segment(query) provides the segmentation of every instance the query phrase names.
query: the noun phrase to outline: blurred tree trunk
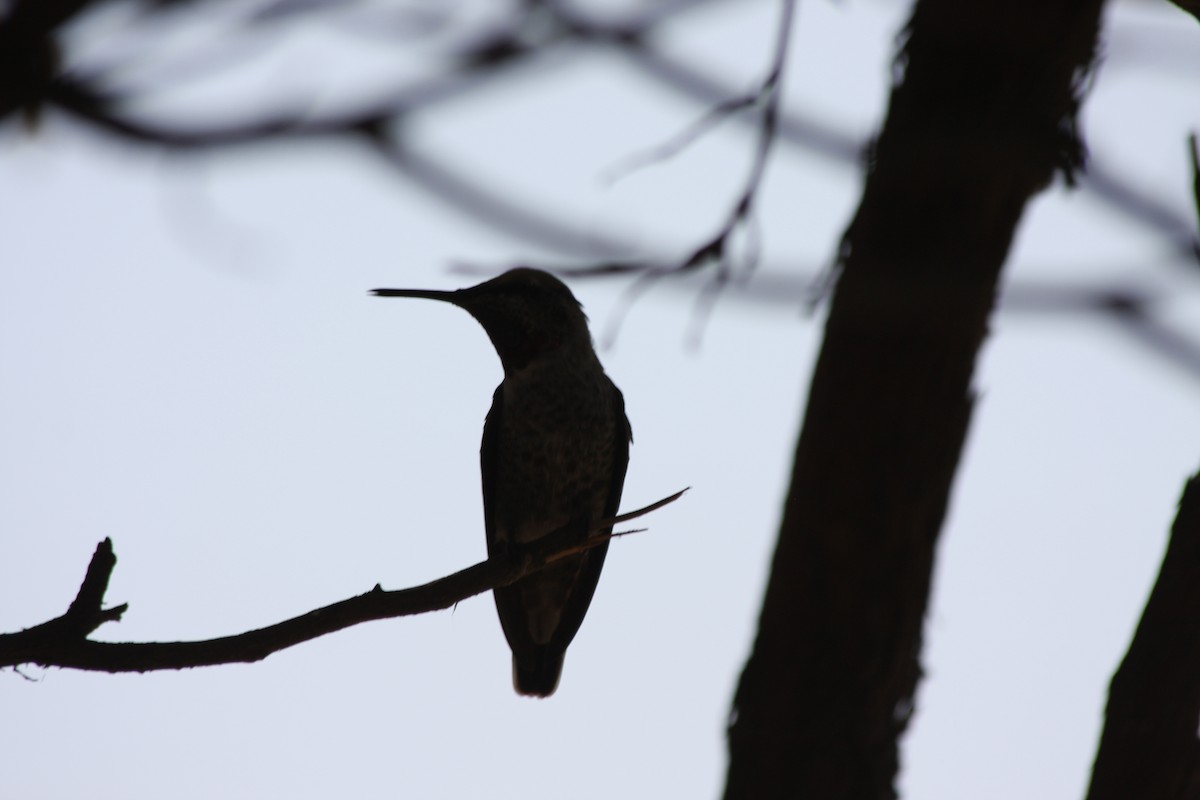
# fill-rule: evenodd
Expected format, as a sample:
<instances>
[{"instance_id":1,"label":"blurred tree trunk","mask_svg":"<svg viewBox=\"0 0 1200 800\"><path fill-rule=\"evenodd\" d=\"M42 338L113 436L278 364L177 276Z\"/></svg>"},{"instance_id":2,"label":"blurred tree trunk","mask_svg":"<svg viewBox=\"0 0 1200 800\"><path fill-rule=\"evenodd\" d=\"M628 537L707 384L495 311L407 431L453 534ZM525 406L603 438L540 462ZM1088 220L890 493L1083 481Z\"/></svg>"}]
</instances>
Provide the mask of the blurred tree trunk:
<instances>
[{"instance_id":1,"label":"blurred tree trunk","mask_svg":"<svg viewBox=\"0 0 1200 800\"><path fill-rule=\"evenodd\" d=\"M894 89L861 200L843 243L842 272L827 320L825 341L815 371L756 641L741 678L731 715L726 798L889 798L895 796L899 738L908 724L920 671L919 654L935 548L972 410L971 378L995 298L1000 271L1026 204L1061 170L1068 180L1084 158L1074 122L1096 45L1102 1L917 0L898 63L904 74Z\"/></svg>"}]
</instances>

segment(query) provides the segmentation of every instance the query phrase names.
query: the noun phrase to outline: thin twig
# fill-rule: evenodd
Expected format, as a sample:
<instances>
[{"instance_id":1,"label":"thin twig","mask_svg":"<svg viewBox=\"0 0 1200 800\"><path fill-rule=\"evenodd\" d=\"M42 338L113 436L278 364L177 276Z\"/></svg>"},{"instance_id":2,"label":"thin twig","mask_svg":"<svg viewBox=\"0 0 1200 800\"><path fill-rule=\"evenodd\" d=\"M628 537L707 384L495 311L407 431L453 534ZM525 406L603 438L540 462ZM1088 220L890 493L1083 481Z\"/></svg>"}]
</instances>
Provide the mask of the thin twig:
<instances>
[{"instance_id":1,"label":"thin twig","mask_svg":"<svg viewBox=\"0 0 1200 800\"><path fill-rule=\"evenodd\" d=\"M765 175L768 159L778 132L782 80L790 42L796 0L783 0L774 53L766 75L757 89L747 95L721 101L698 121L667 142L645 153L635 155L621 166L625 170L673 156L709 130L720 120L751 107L760 106L757 141L749 174L724 221L710 238L680 262L654 264L642 259L625 262L610 262L571 269L568 274L583 276L639 271L639 278L628 289L623 299L625 308L614 313L616 321L608 323L605 341L612 341L631 301L646 291L650 285L666 276L693 271L716 263L716 271L700 295L690 339L694 345L699 341L695 323L706 319L722 289L729 283L735 265L730 253L730 242L738 231L749 228L751 243L741 266L745 277L757 268L759 260L759 244L752 229L755 203ZM562 271L542 266L550 271Z\"/></svg>"},{"instance_id":2,"label":"thin twig","mask_svg":"<svg viewBox=\"0 0 1200 800\"><path fill-rule=\"evenodd\" d=\"M594 526L592 530L600 530L638 518L674 502L684 495L692 487L687 487L671 495L641 508L606 519Z\"/></svg>"},{"instance_id":3,"label":"thin twig","mask_svg":"<svg viewBox=\"0 0 1200 800\"><path fill-rule=\"evenodd\" d=\"M604 171L600 179L605 183L611 185L632 173L648 166L665 161L677 155L730 116L761 103L763 93L760 88L751 93L725 101L709 109L702 116L679 133L662 143L625 157Z\"/></svg>"}]
</instances>

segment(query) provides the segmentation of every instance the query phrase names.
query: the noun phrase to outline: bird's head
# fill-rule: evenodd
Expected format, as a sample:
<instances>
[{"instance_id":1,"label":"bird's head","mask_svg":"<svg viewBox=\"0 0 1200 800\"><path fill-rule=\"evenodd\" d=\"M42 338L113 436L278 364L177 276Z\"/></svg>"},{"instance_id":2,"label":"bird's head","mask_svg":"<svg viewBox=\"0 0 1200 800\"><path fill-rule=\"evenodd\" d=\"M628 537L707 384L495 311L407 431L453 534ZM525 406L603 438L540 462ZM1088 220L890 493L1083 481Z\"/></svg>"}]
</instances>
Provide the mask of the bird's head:
<instances>
[{"instance_id":1,"label":"bird's head","mask_svg":"<svg viewBox=\"0 0 1200 800\"><path fill-rule=\"evenodd\" d=\"M448 302L466 310L483 326L501 359L506 374L518 371L535 359L563 347L584 347L591 353L591 341L586 318L578 301L563 282L547 272L520 266L492 279L471 287L454 291L407 289L375 289L371 294L387 297L414 297Z\"/></svg>"}]
</instances>

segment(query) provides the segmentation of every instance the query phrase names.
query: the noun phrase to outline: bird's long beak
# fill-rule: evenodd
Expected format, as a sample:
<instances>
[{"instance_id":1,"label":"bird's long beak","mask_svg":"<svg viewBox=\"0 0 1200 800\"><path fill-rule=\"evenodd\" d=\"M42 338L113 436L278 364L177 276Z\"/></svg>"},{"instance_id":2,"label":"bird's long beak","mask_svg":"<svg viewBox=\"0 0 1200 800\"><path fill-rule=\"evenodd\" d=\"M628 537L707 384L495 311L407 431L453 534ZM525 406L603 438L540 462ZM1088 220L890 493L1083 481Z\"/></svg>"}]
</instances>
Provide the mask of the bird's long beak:
<instances>
[{"instance_id":1,"label":"bird's long beak","mask_svg":"<svg viewBox=\"0 0 1200 800\"><path fill-rule=\"evenodd\" d=\"M461 291L428 290L418 289L399 289L381 288L372 290L370 294L381 297L401 297L437 300L447 302L461 306L462 302Z\"/></svg>"}]
</instances>

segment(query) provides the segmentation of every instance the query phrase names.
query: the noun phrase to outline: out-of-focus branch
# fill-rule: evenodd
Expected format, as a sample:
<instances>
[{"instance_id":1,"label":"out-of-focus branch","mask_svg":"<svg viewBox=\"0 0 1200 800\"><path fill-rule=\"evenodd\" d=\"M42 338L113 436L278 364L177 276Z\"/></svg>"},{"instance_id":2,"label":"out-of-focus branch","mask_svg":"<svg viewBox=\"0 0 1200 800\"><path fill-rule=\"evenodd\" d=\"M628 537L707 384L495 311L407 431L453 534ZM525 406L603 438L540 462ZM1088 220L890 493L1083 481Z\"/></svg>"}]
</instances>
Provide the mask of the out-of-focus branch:
<instances>
[{"instance_id":1,"label":"out-of-focus branch","mask_svg":"<svg viewBox=\"0 0 1200 800\"><path fill-rule=\"evenodd\" d=\"M581 544L568 528L534 542L425 585L387 592L378 586L366 593L255 631L210 640L186 642L116 643L94 641L87 638L101 623L119 620L128 605L105 609L101 606L111 572L116 563L110 539L99 543L76 598L62 617L13 634L0 635L0 667L31 664L110 672L140 672L260 661L275 652L363 622L418 614L448 608L463 600L499 586L507 585L569 554L574 554L624 534L601 534L613 524L638 518L680 498L682 491L642 508L596 524L590 537Z\"/></svg>"},{"instance_id":2,"label":"out-of-focus branch","mask_svg":"<svg viewBox=\"0 0 1200 800\"><path fill-rule=\"evenodd\" d=\"M653 280L666 274L691 271L707 264L716 264L717 268L712 286L718 288L730 279L733 263L729 253L730 238L741 228L748 225L765 172L766 164L776 138L780 116L781 84L792 33L795 5L795 0L782 0L781 11L772 58L766 74L759 87L749 95L721 101L701 120L700 126L666 146L658 148L652 158L669 157L685 146L716 117L732 115L746 108L758 106L761 110L757 120L757 136L754 155L748 175L725 220L714 234L678 263L660 265L647 270L644 262L632 262L625 265L626 271L641 271L640 280ZM572 274L607 273L621 270L623 265L608 263L571 270ZM752 252L745 261L746 268L751 270L757 266L758 253ZM644 50L639 43L626 43L631 49Z\"/></svg>"},{"instance_id":3,"label":"out-of-focus branch","mask_svg":"<svg viewBox=\"0 0 1200 800\"><path fill-rule=\"evenodd\" d=\"M402 138L402 133L383 131L369 142L375 154L391 168L441 202L448 210L469 216L472 220L536 245L576 258L610 258L636 250L634 243L620 238L612 232L597 231L566 217L521 201L516 188L490 187L483 181L428 151L420 151ZM493 270L483 269L490 275Z\"/></svg>"},{"instance_id":4,"label":"out-of-focus branch","mask_svg":"<svg viewBox=\"0 0 1200 800\"><path fill-rule=\"evenodd\" d=\"M284 112L236 123L207 127L178 125L147 120L125 112L121 98L107 95L85 81L63 79L47 89L46 99L59 109L101 131L139 143L180 150L223 148L300 138L315 138L372 134L378 127L403 117L407 109L399 103L362 108L349 113L315 118L305 114Z\"/></svg>"},{"instance_id":5,"label":"out-of-focus branch","mask_svg":"<svg viewBox=\"0 0 1200 800\"><path fill-rule=\"evenodd\" d=\"M673 0L652 5L611 21L586 16L565 4L547 1L530 4L527 15L461 44L441 73L345 112L315 117L303 109L211 128L149 121L128 112L126 98L112 93L93 77L59 76L65 84L38 82L40 94L31 106L58 105L76 119L101 131L140 143L178 149L212 149L300 137L334 138L341 134L353 137L367 129L391 131L392 143L374 149L403 175L456 210L491 227L590 264L592 274L652 272L688 263L699 254L701 264L715 255L710 238L680 260L659 253L632 260L628 255L645 249L613 232L600 233L520 200L509 187L490 188L476 176L459 175L433 153L415 151L411 143L396 141L408 115L449 99L485 90L489 83L511 73L509 69L562 47L580 43L611 47L664 86L713 109L742 107L744 103L728 101L735 90L696 65L652 46L655 28L713 0ZM1193 245L1190 226L1154 198L1138 193L1128 180L1094 164L1091 173L1082 177L1084 185L1124 215L1159 232L1189 253ZM794 111L777 110L773 138L851 164L862 152L863 142ZM281 4L289 16L305 12L315 16L349 4L299 4L294 8ZM271 2L248 6L251 17L260 27L276 21ZM82 0L23 1L17 8L86 7ZM14 86L16 70L0 69L0 86ZM760 115L735 114L744 123L754 122L763 134ZM13 55L0 46L0 62ZM745 195L744 190L733 204L734 210Z\"/></svg>"},{"instance_id":6,"label":"out-of-focus branch","mask_svg":"<svg viewBox=\"0 0 1200 800\"><path fill-rule=\"evenodd\" d=\"M1195 233L1192 222L1186 214L1180 213L1180 209L1138 186L1130 175L1119 173L1109 167L1096 153L1092 155L1086 171L1079 179L1080 188L1086 193L1091 194L1127 221L1139 226L1150 235L1157 236L1169 246L1173 254L1190 259L1195 246Z\"/></svg>"},{"instance_id":7,"label":"out-of-focus branch","mask_svg":"<svg viewBox=\"0 0 1200 800\"><path fill-rule=\"evenodd\" d=\"M1193 250L1198 259L1200 259L1200 148L1198 144L1196 132L1191 132L1187 141L1192 177L1192 185L1193 201L1197 224L1196 235L1193 240Z\"/></svg>"},{"instance_id":8,"label":"out-of-focus branch","mask_svg":"<svg viewBox=\"0 0 1200 800\"><path fill-rule=\"evenodd\" d=\"M96 76L56 75L58 61L53 40L61 23L106 0L18 0L0 25L0 116L22 106L33 116L43 104L58 105L77 119L97 129L136 142L180 149L218 148L287 138L356 135L365 125L386 123L394 132L409 114L450 98L485 89L489 82L510 73L508 69L561 47L583 43L614 48L651 79L702 104L718 109L734 90L687 60L665 54L652 45L656 28L714 0L673 0L654 4L611 20L589 17L563 3L544 0L530 4L498 28L461 43L448 60L446 71L349 111L315 119L304 109L207 129L145 121L126 111L126 98L112 93ZM631 260L627 256L642 249L613 233L595 235L543 209L524 204L506 189L490 189L475 177L455 176L430 153L415 155L411 145L391 152L377 147L405 177L480 222L561 253L590 261L593 274L653 271L680 263L657 254ZM1127 178L1110 173L1098 162L1082 183L1124 215L1161 233L1189 254L1193 246L1192 228L1156 199L1137 192ZM851 164L862 150L862 142L793 111L777 113L775 138ZM247 3L247 23L261 28L302 14L315 18L354 10L355 5L338 0L316 3L283 2ZM147 3L147 10L204 5L203 0ZM691 254L712 257L704 242ZM215 68L221 65L218 51L209 59Z\"/></svg>"},{"instance_id":9,"label":"out-of-focus branch","mask_svg":"<svg viewBox=\"0 0 1200 800\"><path fill-rule=\"evenodd\" d=\"M782 78L792 33L795 0L782 0L774 50L767 72L760 85L748 95L724 99L714 105L697 124L667 144L654 149L651 154L633 157L622 169L628 169L630 163L640 166L657 159L670 157L689 144L718 118L730 116L749 108L758 107L756 144L750 170L724 221L711 236L681 259L658 262L649 259L611 260L568 268L540 265L543 269L578 276L590 276L624 273L636 274L636 279L626 290L624 308L653 283L669 275L691 272L710 266L716 266L699 299L697 321L701 322L720 291L733 277L735 264L739 262L747 275L757 268L759 259L758 237L753 218L753 210L779 126ZM642 37L622 36L621 31L572 16L557 3L554 8L568 27L586 38L607 41L637 53L647 48ZM736 260L731 254L731 240L740 231L745 231L748 247L742 258ZM611 323L606 339L611 339L621 320L619 316ZM694 325L694 337L698 337L701 324Z\"/></svg>"},{"instance_id":10,"label":"out-of-focus branch","mask_svg":"<svg viewBox=\"0 0 1200 800\"><path fill-rule=\"evenodd\" d=\"M14 0L0 20L0 121L17 111L24 111L28 119L35 121L39 113L46 87L52 83L59 69L58 29L96 0Z\"/></svg>"},{"instance_id":11,"label":"out-of-focus branch","mask_svg":"<svg viewBox=\"0 0 1200 800\"><path fill-rule=\"evenodd\" d=\"M1111 682L1103 731L1086 800L1179 800L1200 796L1200 741L1196 738L1200 719L1200 472L1185 485L1161 568L1127 653Z\"/></svg>"},{"instance_id":12,"label":"out-of-focus branch","mask_svg":"<svg viewBox=\"0 0 1200 800\"><path fill-rule=\"evenodd\" d=\"M1129 176L1109 169L1101 157L1093 156L1085 173L1077 176L1081 189L1090 192L1120 215L1164 238L1178 252L1185 253L1191 250L1190 225L1177 211L1152 195L1138 190ZM718 105L734 90L726 82L698 66L637 41L629 42L613 39L611 43L622 48L630 63L639 67L646 76L701 104ZM866 142L805 115L802 110L791 109L781 112L778 124L778 141L850 165L861 159ZM738 117L739 122L746 125L749 120Z\"/></svg>"},{"instance_id":13,"label":"out-of-focus branch","mask_svg":"<svg viewBox=\"0 0 1200 800\"><path fill-rule=\"evenodd\" d=\"M593 259L628 255L639 247L613 233L601 233L542 208L523 202L511 187L490 187L477 176L464 174L433 152L419 151L405 136L405 122L411 114L466 93L480 91L511 68L571 43L636 42L668 19L714 0L673 0L655 4L604 26L587 26L541 2L531 4L507 23L459 45L449 56L444 72L344 111L315 115L302 107L208 126L157 119L130 110L132 98L108 89L97 76L63 75L41 87L38 103L46 103L93 129L134 143L177 150L205 150L265 144L290 139L357 139L368 143L371 151L399 174L443 201L447 207L505 233L574 258ZM263 8L250 8L254 20L262 17ZM290 15L305 10L286 7L282 8Z\"/></svg>"}]
</instances>

